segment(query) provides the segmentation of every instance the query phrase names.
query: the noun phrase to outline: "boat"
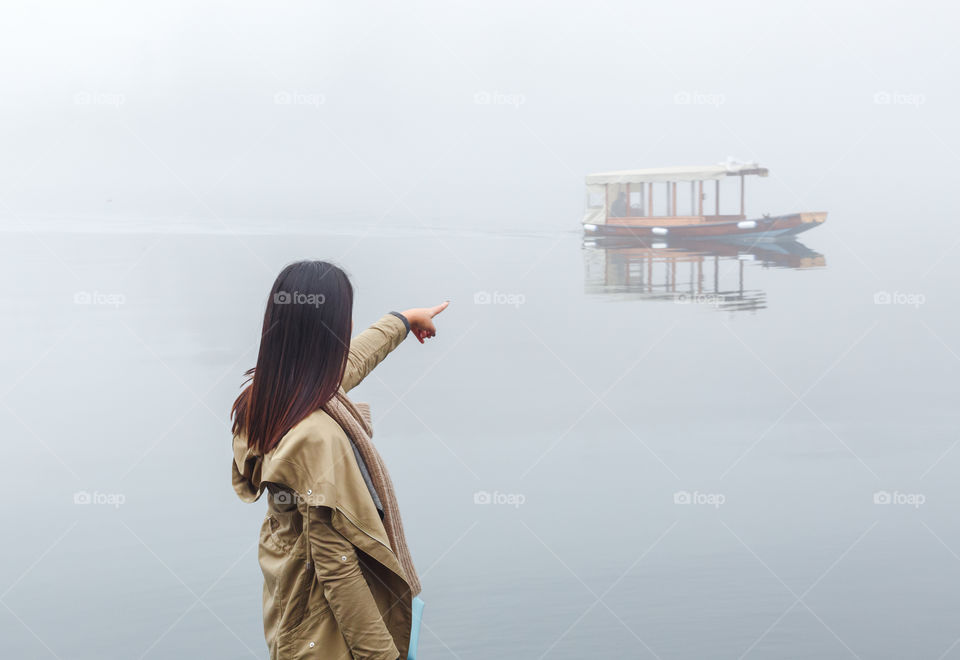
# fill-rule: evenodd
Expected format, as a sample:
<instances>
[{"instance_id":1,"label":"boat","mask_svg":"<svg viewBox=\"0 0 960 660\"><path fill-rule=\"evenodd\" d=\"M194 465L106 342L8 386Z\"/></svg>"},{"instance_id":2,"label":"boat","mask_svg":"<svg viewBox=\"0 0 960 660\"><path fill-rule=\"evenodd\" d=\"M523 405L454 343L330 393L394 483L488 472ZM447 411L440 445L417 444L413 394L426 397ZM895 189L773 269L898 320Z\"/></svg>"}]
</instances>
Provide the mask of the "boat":
<instances>
[{"instance_id":1,"label":"boat","mask_svg":"<svg viewBox=\"0 0 960 660\"><path fill-rule=\"evenodd\" d=\"M589 235L643 238L775 240L789 238L823 224L827 217L827 212L803 212L747 218L745 211L745 181L748 176L766 177L770 171L754 163L728 162L711 166L690 166L619 171L591 174L586 177L587 209L582 221L585 234ZM721 183L731 177L739 178L739 213L721 213Z\"/></svg>"}]
</instances>

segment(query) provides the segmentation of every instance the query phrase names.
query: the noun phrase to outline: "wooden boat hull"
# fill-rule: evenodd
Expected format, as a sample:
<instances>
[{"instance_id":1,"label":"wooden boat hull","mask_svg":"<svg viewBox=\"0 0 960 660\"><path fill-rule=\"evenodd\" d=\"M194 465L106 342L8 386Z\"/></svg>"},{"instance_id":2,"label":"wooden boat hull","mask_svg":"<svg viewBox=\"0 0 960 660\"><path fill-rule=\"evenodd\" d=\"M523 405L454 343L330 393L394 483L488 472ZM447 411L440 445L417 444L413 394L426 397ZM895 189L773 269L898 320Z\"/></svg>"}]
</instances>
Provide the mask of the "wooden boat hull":
<instances>
[{"instance_id":1,"label":"wooden boat hull","mask_svg":"<svg viewBox=\"0 0 960 660\"><path fill-rule=\"evenodd\" d=\"M662 224L655 224L658 218L610 218L606 224L584 224L584 230L587 235L669 239L726 239L735 238L763 240L772 240L791 237L820 225L826 220L827 212L808 212L758 218L754 219L736 219L713 222L688 222L677 224L669 218L661 218Z\"/></svg>"}]
</instances>

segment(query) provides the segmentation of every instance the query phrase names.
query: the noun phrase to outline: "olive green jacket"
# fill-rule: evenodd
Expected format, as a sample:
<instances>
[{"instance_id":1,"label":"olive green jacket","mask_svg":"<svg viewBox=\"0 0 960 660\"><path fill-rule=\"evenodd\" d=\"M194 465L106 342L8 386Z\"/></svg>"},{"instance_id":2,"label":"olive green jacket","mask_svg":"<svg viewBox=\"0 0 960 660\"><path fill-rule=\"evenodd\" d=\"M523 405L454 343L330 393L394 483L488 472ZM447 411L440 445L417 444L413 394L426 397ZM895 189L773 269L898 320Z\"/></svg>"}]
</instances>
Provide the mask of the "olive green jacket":
<instances>
[{"instance_id":1,"label":"olive green jacket","mask_svg":"<svg viewBox=\"0 0 960 660\"><path fill-rule=\"evenodd\" d=\"M259 561L264 576L263 607L265 636L272 660L311 658L329 660L406 658L411 626L411 592L354 455L349 437L328 414L318 409L290 430L272 451L262 456L248 447L244 436L234 436L233 486L243 502L256 502L265 490L269 490L267 515L260 530ZM342 388L348 392L405 339L408 330L404 322L391 313L352 340ZM377 614L361 597L349 596L347 603L332 589L334 577L338 577L336 562L350 563L338 574L357 577L352 567L358 566L393 644L382 635L383 625L364 625L363 619ZM353 630L344 613L361 613Z\"/></svg>"}]
</instances>

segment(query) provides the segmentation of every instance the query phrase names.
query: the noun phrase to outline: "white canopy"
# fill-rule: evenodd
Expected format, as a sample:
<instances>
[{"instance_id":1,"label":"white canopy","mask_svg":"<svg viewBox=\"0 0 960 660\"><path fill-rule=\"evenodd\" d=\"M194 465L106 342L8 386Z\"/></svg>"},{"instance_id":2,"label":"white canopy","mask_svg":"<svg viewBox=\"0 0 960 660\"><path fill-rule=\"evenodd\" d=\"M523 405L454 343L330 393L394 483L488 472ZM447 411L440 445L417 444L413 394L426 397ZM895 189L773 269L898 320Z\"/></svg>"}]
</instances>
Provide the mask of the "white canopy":
<instances>
[{"instance_id":1,"label":"white canopy","mask_svg":"<svg viewBox=\"0 0 960 660\"><path fill-rule=\"evenodd\" d=\"M586 177L586 185L601 185L619 183L663 182L713 180L719 179L726 176L747 175L767 176L768 170L760 167L755 163L747 163L729 162L724 164L709 166L688 166L618 171L602 173L591 174Z\"/></svg>"}]
</instances>

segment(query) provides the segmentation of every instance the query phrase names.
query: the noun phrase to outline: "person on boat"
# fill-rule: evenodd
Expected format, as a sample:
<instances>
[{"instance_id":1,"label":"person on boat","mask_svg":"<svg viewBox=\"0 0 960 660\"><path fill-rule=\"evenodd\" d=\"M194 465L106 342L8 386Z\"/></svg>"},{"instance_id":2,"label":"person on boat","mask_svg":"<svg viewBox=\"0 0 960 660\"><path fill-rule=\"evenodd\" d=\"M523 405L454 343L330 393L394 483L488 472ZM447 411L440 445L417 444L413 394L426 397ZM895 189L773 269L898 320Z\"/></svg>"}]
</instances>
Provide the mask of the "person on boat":
<instances>
[{"instance_id":1,"label":"person on boat","mask_svg":"<svg viewBox=\"0 0 960 660\"><path fill-rule=\"evenodd\" d=\"M626 217L627 213L627 205L626 194L621 191L615 200L611 205L610 212L610 217Z\"/></svg>"},{"instance_id":2,"label":"person on boat","mask_svg":"<svg viewBox=\"0 0 960 660\"><path fill-rule=\"evenodd\" d=\"M263 598L264 632L271 659L328 658L387 660L407 659L411 637L412 603L421 586L407 545L390 476L372 441L369 408L346 397L411 331L421 343L437 334L432 319L449 304L389 313L351 340L353 289L348 277L339 267L323 261L302 261L285 267L274 283L266 306L256 367L247 372L248 380L232 408L233 436L232 482L237 495L245 502L254 502L267 492L267 512L259 533L259 562L264 577Z\"/></svg>"}]
</instances>

